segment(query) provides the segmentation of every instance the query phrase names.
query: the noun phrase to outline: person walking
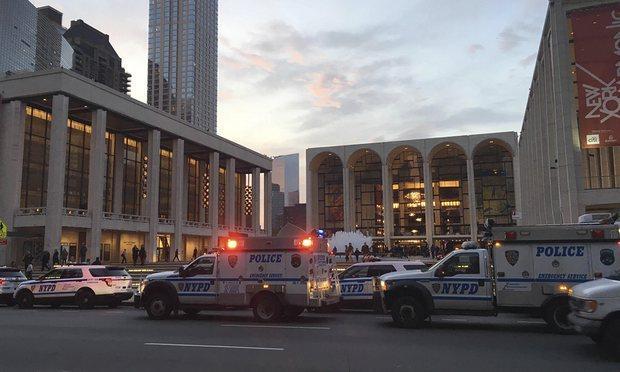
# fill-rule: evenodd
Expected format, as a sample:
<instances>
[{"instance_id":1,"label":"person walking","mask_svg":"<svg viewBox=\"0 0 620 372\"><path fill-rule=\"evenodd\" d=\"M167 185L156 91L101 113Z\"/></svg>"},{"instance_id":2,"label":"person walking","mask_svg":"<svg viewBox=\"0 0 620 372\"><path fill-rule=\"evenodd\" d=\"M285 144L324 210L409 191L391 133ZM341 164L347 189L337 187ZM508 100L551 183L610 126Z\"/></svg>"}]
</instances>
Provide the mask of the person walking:
<instances>
[{"instance_id":1,"label":"person walking","mask_svg":"<svg viewBox=\"0 0 620 372\"><path fill-rule=\"evenodd\" d=\"M369 247L365 241L364 244L362 246L361 252L364 256L369 255L370 251Z\"/></svg>"},{"instance_id":2,"label":"person walking","mask_svg":"<svg viewBox=\"0 0 620 372\"><path fill-rule=\"evenodd\" d=\"M178 249L175 249L175 252L174 257L172 261L173 263L176 260L180 262L179 256L179 252Z\"/></svg>"},{"instance_id":3,"label":"person walking","mask_svg":"<svg viewBox=\"0 0 620 372\"><path fill-rule=\"evenodd\" d=\"M65 265L67 264L68 252L63 246L61 246L60 257L61 261L61 265Z\"/></svg>"},{"instance_id":4,"label":"person walking","mask_svg":"<svg viewBox=\"0 0 620 372\"><path fill-rule=\"evenodd\" d=\"M54 265L58 265L60 264L59 253L57 249L55 249L52 258L52 264Z\"/></svg>"},{"instance_id":5,"label":"person walking","mask_svg":"<svg viewBox=\"0 0 620 372\"><path fill-rule=\"evenodd\" d=\"M359 257L361 252L360 251L357 247L354 252L355 258L356 258L356 262L359 262Z\"/></svg>"},{"instance_id":6,"label":"person walking","mask_svg":"<svg viewBox=\"0 0 620 372\"><path fill-rule=\"evenodd\" d=\"M197 248L194 248L193 253L193 259L195 260L197 258L198 252Z\"/></svg>"},{"instance_id":7,"label":"person walking","mask_svg":"<svg viewBox=\"0 0 620 372\"><path fill-rule=\"evenodd\" d=\"M132 257L133 265L136 267L139 256L139 250L137 246L135 244L132 249Z\"/></svg>"},{"instance_id":8,"label":"person walking","mask_svg":"<svg viewBox=\"0 0 620 372\"><path fill-rule=\"evenodd\" d=\"M24 266L25 271L31 263L33 259L33 258L32 254L28 251L24 256L23 260Z\"/></svg>"},{"instance_id":9,"label":"person walking","mask_svg":"<svg viewBox=\"0 0 620 372\"><path fill-rule=\"evenodd\" d=\"M30 262L26 268L25 273L25 274L28 279L32 279L33 275L34 268L33 267L32 263Z\"/></svg>"},{"instance_id":10,"label":"person walking","mask_svg":"<svg viewBox=\"0 0 620 372\"><path fill-rule=\"evenodd\" d=\"M41 261L41 271L45 271L50 269L49 263L50 259L50 254L48 251L44 251L42 252Z\"/></svg>"},{"instance_id":11,"label":"person walking","mask_svg":"<svg viewBox=\"0 0 620 372\"><path fill-rule=\"evenodd\" d=\"M121 254L121 263L127 263L126 254L126 249L123 249L122 253Z\"/></svg>"},{"instance_id":12,"label":"person walking","mask_svg":"<svg viewBox=\"0 0 620 372\"><path fill-rule=\"evenodd\" d=\"M333 255L336 256L337 254L337 249L335 245L332 250Z\"/></svg>"},{"instance_id":13,"label":"person walking","mask_svg":"<svg viewBox=\"0 0 620 372\"><path fill-rule=\"evenodd\" d=\"M140 261L142 266L144 266L146 258L146 251L144 245L141 245L141 247L139 251L139 255Z\"/></svg>"}]
</instances>

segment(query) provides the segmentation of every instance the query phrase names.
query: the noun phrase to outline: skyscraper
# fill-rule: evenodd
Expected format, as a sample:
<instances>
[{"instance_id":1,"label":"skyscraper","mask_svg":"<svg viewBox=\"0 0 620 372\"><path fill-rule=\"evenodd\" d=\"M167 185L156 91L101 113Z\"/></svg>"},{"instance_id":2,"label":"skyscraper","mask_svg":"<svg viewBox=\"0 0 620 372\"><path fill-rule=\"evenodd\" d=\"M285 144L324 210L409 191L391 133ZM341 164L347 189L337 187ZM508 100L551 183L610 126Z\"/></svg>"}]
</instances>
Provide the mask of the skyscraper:
<instances>
[{"instance_id":1,"label":"skyscraper","mask_svg":"<svg viewBox=\"0 0 620 372\"><path fill-rule=\"evenodd\" d=\"M273 172L272 170L273 183L280 185L281 190L285 196L285 206L293 206L299 203L299 154L290 154L286 155L276 156L273 161Z\"/></svg>"},{"instance_id":2,"label":"skyscraper","mask_svg":"<svg viewBox=\"0 0 620 372\"><path fill-rule=\"evenodd\" d=\"M218 4L217 0L150 0L149 10L148 75L147 103L183 119L201 130L215 133L217 125L216 121L217 109L217 30Z\"/></svg>"}]
</instances>

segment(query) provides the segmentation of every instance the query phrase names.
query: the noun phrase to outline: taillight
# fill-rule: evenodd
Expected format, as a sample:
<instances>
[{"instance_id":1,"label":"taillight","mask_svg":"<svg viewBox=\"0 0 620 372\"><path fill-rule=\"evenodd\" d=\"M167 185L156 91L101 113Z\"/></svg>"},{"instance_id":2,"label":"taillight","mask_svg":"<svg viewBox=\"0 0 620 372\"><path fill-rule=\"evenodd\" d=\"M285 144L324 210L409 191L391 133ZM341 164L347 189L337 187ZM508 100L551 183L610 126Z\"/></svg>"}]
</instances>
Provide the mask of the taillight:
<instances>
[{"instance_id":1,"label":"taillight","mask_svg":"<svg viewBox=\"0 0 620 372\"><path fill-rule=\"evenodd\" d=\"M100 279L103 281L107 284L107 286L111 287L113 283L113 279L109 278Z\"/></svg>"},{"instance_id":2,"label":"taillight","mask_svg":"<svg viewBox=\"0 0 620 372\"><path fill-rule=\"evenodd\" d=\"M509 232L505 232L505 239L508 240L516 240L517 238L517 232L515 231L507 231Z\"/></svg>"},{"instance_id":3,"label":"taillight","mask_svg":"<svg viewBox=\"0 0 620 372\"><path fill-rule=\"evenodd\" d=\"M1 278L0 279L0 286L4 284L5 280Z\"/></svg>"},{"instance_id":4,"label":"taillight","mask_svg":"<svg viewBox=\"0 0 620 372\"><path fill-rule=\"evenodd\" d=\"M603 239L604 237L604 230L592 230L591 235L593 239Z\"/></svg>"}]
</instances>

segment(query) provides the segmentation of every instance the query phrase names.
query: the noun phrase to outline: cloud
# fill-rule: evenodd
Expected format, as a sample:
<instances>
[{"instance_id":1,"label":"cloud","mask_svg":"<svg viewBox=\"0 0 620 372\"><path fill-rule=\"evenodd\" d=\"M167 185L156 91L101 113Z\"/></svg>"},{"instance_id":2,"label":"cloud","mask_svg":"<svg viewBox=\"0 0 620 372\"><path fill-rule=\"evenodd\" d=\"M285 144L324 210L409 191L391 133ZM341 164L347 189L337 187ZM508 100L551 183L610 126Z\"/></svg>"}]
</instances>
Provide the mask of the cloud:
<instances>
[{"instance_id":1,"label":"cloud","mask_svg":"<svg viewBox=\"0 0 620 372\"><path fill-rule=\"evenodd\" d=\"M346 78L346 77L333 74L318 73L313 75L313 81L308 85L308 89L315 98L313 105L316 107L329 107L340 108L341 104L335 96L351 84Z\"/></svg>"},{"instance_id":2,"label":"cloud","mask_svg":"<svg viewBox=\"0 0 620 372\"><path fill-rule=\"evenodd\" d=\"M484 50L484 46L480 44L470 44L468 48L468 52L471 54L475 54L480 51Z\"/></svg>"},{"instance_id":3,"label":"cloud","mask_svg":"<svg viewBox=\"0 0 620 372\"><path fill-rule=\"evenodd\" d=\"M514 49L519 46L519 44L526 40L526 38L519 34L511 27L506 27L499 35L499 47L501 51L508 52Z\"/></svg>"},{"instance_id":4,"label":"cloud","mask_svg":"<svg viewBox=\"0 0 620 372\"><path fill-rule=\"evenodd\" d=\"M533 63L536 60L537 56L538 53L536 52L534 53L533 53L520 60L519 63L522 67L526 67Z\"/></svg>"}]
</instances>

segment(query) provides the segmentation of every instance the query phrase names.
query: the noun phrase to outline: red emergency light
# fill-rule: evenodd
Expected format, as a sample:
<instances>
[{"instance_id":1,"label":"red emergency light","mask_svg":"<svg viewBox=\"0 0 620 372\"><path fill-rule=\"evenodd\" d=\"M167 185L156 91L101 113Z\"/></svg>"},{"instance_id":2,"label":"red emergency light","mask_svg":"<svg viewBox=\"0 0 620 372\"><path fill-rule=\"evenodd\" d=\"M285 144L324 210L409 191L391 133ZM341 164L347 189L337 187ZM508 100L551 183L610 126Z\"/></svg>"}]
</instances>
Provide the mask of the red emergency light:
<instances>
[{"instance_id":1,"label":"red emergency light","mask_svg":"<svg viewBox=\"0 0 620 372\"><path fill-rule=\"evenodd\" d=\"M604 237L604 230L596 229L598 230L593 230L591 231L591 235L593 239L603 239Z\"/></svg>"},{"instance_id":2,"label":"red emergency light","mask_svg":"<svg viewBox=\"0 0 620 372\"><path fill-rule=\"evenodd\" d=\"M516 240L517 238L517 232L515 231L508 231L506 232L505 233L505 240Z\"/></svg>"}]
</instances>

